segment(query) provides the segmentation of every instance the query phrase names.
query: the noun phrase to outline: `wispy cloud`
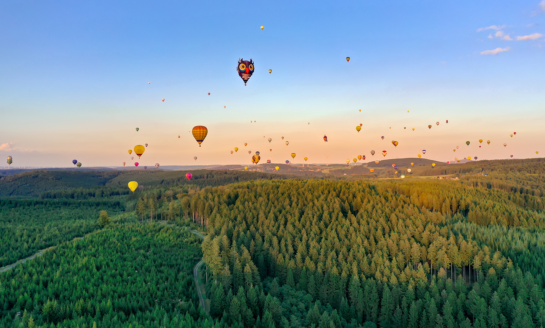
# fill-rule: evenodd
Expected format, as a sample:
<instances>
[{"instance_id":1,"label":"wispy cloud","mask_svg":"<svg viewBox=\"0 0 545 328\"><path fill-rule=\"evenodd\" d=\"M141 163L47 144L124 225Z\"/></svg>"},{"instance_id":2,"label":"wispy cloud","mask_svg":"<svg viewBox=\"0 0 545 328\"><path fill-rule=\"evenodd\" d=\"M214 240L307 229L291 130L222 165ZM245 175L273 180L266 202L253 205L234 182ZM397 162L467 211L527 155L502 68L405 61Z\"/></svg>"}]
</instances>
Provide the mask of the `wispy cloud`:
<instances>
[{"instance_id":1,"label":"wispy cloud","mask_svg":"<svg viewBox=\"0 0 545 328\"><path fill-rule=\"evenodd\" d=\"M537 23L532 23L525 26L529 28L539 26L539 24Z\"/></svg>"},{"instance_id":2,"label":"wispy cloud","mask_svg":"<svg viewBox=\"0 0 545 328\"><path fill-rule=\"evenodd\" d=\"M503 40L510 41L514 40L508 35L505 35L503 31L497 31L495 34L496 37L501 39Z\"/></svg>"},{"instance_id":3,"label":"wispy cloud","mask_svg":"<svg viewBox=\"0 0 545 328\"><path fill-rule=\"evenodd\" d=\"M543 37L543 35L539 33L536 33L532 34L524 36L519 36L517 37L517 41L521 41L536 40L542 37Z\"/></svg>"},{"instance_id":4,"label":"wispy cloud","mask_svg":"<svg viewBox=\"0 0 545 328\"><path fill-rule=\"evenodd\" d=\"M543 12L544 11L545 13L545 0L544 0L540 2L540 6Z\"/></svg>"},{"instance_id":5,"label":"wispy cloud","mask_svg":"<svg viewBox=\"0 0 545 328\"><path fill-rule=\"evenodd\" d=\"M486 27L477 29L477 33L478 32L489 30L494 30L498 31L506 27L504 26L506 25L501 26L493 25Z\"/></svg>"},{"instance_id":6,"label":"wispy cloud","mask_svg":"<svg viewBox=\"0 0 545 328\"><path fill-rule=\"evenodd\" d=\"M491 50L487 50L480 53L482 55L496 55L502 52L506 52L510 51L510 49L509 47L505 48L499 48L498 46L498 48Z\"/></svg>"},{"instance_id":7,"label":"wispy cloud","mask_svg":"<svg viewBox=\"0 0 545 328\"><path fill-rule=\"evenodd\" d=\"M10 142L6 143L0 144L0 151L12 151L14 148L15 143L13 142Z\"/></svg>"}]
</instances>

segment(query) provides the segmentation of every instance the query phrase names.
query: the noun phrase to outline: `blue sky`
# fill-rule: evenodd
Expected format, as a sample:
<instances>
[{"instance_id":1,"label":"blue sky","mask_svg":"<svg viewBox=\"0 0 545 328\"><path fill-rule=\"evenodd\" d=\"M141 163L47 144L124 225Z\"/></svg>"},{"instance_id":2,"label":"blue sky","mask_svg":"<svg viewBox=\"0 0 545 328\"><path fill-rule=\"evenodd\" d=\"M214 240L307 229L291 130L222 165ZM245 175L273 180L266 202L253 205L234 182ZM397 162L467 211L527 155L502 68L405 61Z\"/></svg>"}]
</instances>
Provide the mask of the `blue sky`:
<instances>
[{"instance_id":1,"label":"blue sky","mask_svg":"<svg viewBox=\"0 0 545 328\"><path fill-rule=\"evenodd\" d=\"M314 162L343 162L360 154L370 157L369 150L388 150L390 157L416 156L422 148L428 150L426 157L445 161L456 157L477 156L481 158L532 157L544 155L545 82L545 1L516 1L277 1L246 3L218 1L97 1L85 3L69 1L4 1L0 6L0 156L13 155L15 166L68 166L75 157L87 166L133 164L126 150L137 144L150 143L140 165L195 164L192 156L198 156L200 164L250 164L249 151L274 149L262 158L283 161L293 152ZM256 71L245 88L235 69L239 58L254 59ZM194 125L206 125L210 132L201 149L189 132ZM478 138L493 140L486 151L476 145ZM289 146L282 144L281 135L291 142ZM231 156L230 152L235 146L242 150ZM389 141L398 140L400 145L395 149ZM326 133L330 140L326 145L321 138ZM465 147L465 140L472 140L472 146ZM456 145L467 148L452 152ZM360 134L354 127L363 124Z\"/></svg>"}]
</instances>

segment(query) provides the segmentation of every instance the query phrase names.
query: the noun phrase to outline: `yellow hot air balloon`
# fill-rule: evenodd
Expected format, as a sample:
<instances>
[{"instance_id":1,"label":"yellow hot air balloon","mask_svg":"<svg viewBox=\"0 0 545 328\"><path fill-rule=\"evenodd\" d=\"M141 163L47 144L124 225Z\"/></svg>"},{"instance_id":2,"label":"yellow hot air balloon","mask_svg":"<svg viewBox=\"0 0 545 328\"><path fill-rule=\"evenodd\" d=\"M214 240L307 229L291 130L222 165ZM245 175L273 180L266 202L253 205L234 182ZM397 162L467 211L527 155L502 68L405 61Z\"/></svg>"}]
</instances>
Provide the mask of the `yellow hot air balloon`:
<instances>
[{"instance_id":1,"label":"yellow hot air balloon","mask_svg":"<svg viewBox=\"0 0 545 328\"><path fill-rule=\"evenodd\" d=\"M235 152L238 152L238 147L236 147L234 148Z\"/></svg>"},{"instance_id":2,"label":"yellow hot air balloon","mask_svg":"<svg viewBox=\"0 0 545 328\"><path fill-rule=\"evenodd\" d=\"M307 161L308 159L308 157L304 157L304 160Z\"/></svg>"},{"instance_id":3,"label":"yellow hot air balloon","mask_svg":"<svg viewBox=\"0 0 545 328\"><path fill-rule=\"evenodd\" d=\"M373 173L374 171L374 169L370 169L370 172Z\"/></svg>"},{"instance_id":4,"label":"yellow hot air balloon","mask_svg":"<svg viewBox=\"0 0 545 328\"><path fill-rule=\"evenodd\" d=\"M244 146L247 146L247 143L244 143Z\"/></svg>"},{"instance_id":5,"label":"yellow hot air balloon","mask_svg":"<svg viewBox=\"0 0 545 328\"><path fill-rule=\"evenodd\" d=\"M132 150L130 148L128 151L129 154L132 154Z\"/></svg>"},{"instance_id":6,"label":"yellow hot air balloon","mask_svg":"<svg viewBox=\"0 0 545 328\"><path fill-rule=\"evenodd\" d=\"M359 112L361 112L361 109L359 109Z\"/></svg>"},{"instance_id":7,"label":"yellow hot air balloon","mask_svg":"<svg viewBox=\"0 0 545 328\"><path fill-rule=\"evenodd\" d=\"M418 154L418 157L421 158L421 154Z\"/></svg>"},{"instance_id":8,"label":"yellow hot air balloon","mask_svg":"<svg viewBox=\"0 0 545 328\"><path fill-rule=\"evenodd\" d=\"M353 162L356 163L357 162L357 158L353 158Z\"/></svg>"},{"instance_id":9,"label":"yellow hot air balloon","mask_svg":"<svg viewBox=\"0 0 545 328\"><path fill-rule=\"evenodd\" d=\"M272 69L269 69L269 73L272 73Z\"/></svg>"},{"instance_id":10,"label":"yellow hot air balloon","mask_svg":"<svg viewBox=\"0 0 545 328\"><path fill-rule=\"evenodd\" d=\"M396 148L399 143L398 142L398 141L392 141L392 143Z\"/></svg>"},{"instance_id":11,"label":"yellow hot air balloon","mask_svg":"<svg viewBox=\"0 0 545 328\"><path fill-rule=\"evenodd\" d=\"M289 141L286 141L285 144L288 145L289 145Z\"/></svg>"},{"instance_id":12,"label":"yellow hot air balloon","mask_svg":"<svg viewBox=\"0 0 545 328\"><path fill-rule=\"evenodd\" d=\"M469 156L466 158L469 160L471 160L471 157Z\"/></svg>"},{"instance_id":13,"label":"yellow hot air balloon","mask_svg":"<svg viewBox=\"0 0 545 328\"><path fill-rule=\"evenodd\" d=\"M361 160L363 158L361 157L363 156L359 155L357 156L358 160Z\"/></svg>"},{"instance_id":14,"label":"yellow hot air balloon","mask_svg":"<svg viewBox=\"0 0 545 328\"><path fill-rule=\"evenodd\" d=\"M277 172L279 169L279 167L277 166L275 168Z\"/></svg>"},{"instance_id":15,"label":"yellow hot air balloon","mask_svg":"<svg viewBox=\"0 0 545 328\"><path fill-rule=\"evenodd\" d=\"M412 128L413 131L415 131L415 128Z\"/></svg>"},{"instance_id":16,"label":"yellow hot air balloon","mask_svg":"<svg viewBox=\"0 0 545 328\"><path fill-rule=\"evenodd\" d=\"M491 141L489 140L487 140L487 144L489 145Z\"/></svg>"},{"instance_id":17,"label":"yellow hot air balloon","mask_svg":"<svg viewBox=\"0 0 545 328\"><path fill-rule=\"evenodd\" d=\"M510 134L510 137L513 137L513 134Z\"/></svg>"},{"instance_id":18,"label":"yellow hot air balloon","mask_svg":"<svg viewBox=\"0 0 545 328\"><path fill-rule=\"evenodd\" d=\"M432 167L435 167L436 164L434 163L432 163Z\"/></svg>"},{"instance_id":19,"label":"yellow hot air balloon","mask_svg":"<svg viewBox=\"0 0 545 328\"><path fill-rule=\"evenodd\" d=\"M128 186L130 190L134 193L134 192L138 187L138 182L134 181L132 181L128 183Z\"/></svg>"},{"instance_id":20,"label":"yellow hot air balloon","mask_svg":"<svg viewBox=\"0 0 545 328\"><path fill-rule=\"evenodd\" d=\"M483 141L483 139L479 139L479 143L482 143Z\"/></svg>"},{"instance_id":21,"label":"yellow hot air balloon","mask_svg":"<svg viewBox=\"0 0 545 328\"><path fill-rule=\"evenodd\" d=\"M145 151L145 147L141 145L137 145L134 147L134 151L136 155L140 158L141 156Z\"/></svg>"},{"instance_id":22,"label":"yellow hot air balloon","mask_svg":"<svg viewBox=\"0 0 545 328\"><path fill-rule=\"evenodd\" d=\"M208 132L208 129L204 126L195 126L192 131L192 133L196 141L198 142L200 148L202 143L206 137Z\"/></svg>"},{"instance_id":23,"label":"yellow hot air balloon","mask_svg":"<svg viewBox=\"0 0 545 328\"><path fill-rule=\"evenodd\" d=\"M297 156L296 155L295 153L292 153L291 156L293 159Z\"/></svg>"},{"instance_id":24,"label":"yellow hot air balloon","mask_svg":"<svg viewBox=\"0 0 545 328\"><path fill-rule=\"evenodd\" d=\"M244 169L247 170L247 166L245 166Z\"/></svg>"},{"instance_id":25,"label":"yellow hot air balloon","mask_svg":"<svg viewBox=\"0 0 545 328\"><path fill-rule=\"evenodd\" d=\"M360 132L361 128L361 126L357 126L356 128L357 132Z\"/></svg>"},{"instance_id":26,"label":"yellow hot air balloon","mask_svg":"<svg viewBox=\"0 0 545 328\"><path fill-rule=\"evenodd\" d=\"M539 154L539 151L536 151L536 154Z\"/></svg>"},{"instance_id":27,"label":"yellow hot air balloon","mask_svg":"<svg viewBox=\"0 0 545 328\"><path fill-rule=\"evenodd\" d=\"M414 166L414 163L411 162L411 166Z\"/></svg>"},{"instance_id":28,"label":"yellow hot air balloon","mask_svg":"<svg viewBox=\"0 0 545 328\"><path fill-rule=\"evenodd\" d=\"M347 158L346 163L349 164L350 160L348 159Z\"/></svg>"},{"instance_id":29,"label":"yellow hot air balloon","mask_svg":"<svg viewBox=\"0 0 545 328\"><path fill-rule=\"evenodd\" d=\"M375 161L375 164L378 164L379 162L380 161Z\"/></svg>"},{"instance_id":30,"label":"yellow hot air balloon","mask_svg":"<svg viewBox=\"0 0 545 328\"><path fill-rule=\"evenodd\" d=\"M261 26L260 29L263 30L264 28L264 26Z\"/></svg>"}]
</instances>

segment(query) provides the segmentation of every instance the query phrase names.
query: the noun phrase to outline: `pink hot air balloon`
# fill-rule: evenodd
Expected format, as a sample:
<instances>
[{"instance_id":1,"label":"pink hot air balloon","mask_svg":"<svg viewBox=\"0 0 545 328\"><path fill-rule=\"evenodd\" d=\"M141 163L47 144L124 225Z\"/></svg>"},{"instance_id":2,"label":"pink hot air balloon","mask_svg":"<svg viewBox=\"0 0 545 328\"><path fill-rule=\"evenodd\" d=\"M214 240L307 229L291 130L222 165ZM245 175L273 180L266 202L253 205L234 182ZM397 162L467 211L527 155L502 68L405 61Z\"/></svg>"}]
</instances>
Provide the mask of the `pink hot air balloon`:
<instances>
[{"instance_id":1,"label":"pink hot air balloon","mask_svg":"<svg viewBox=\"0 0 545 328\"><path fill-rule=\"evenodd\" d=\"M137 168L139 164L140 163L136 162L134 164Z\"/></svg>"},{"instance_id":2,"label":"pink hot air balloon","mask_svg":"<svg viewBox=\"0 0 545 328\"><path fill-rule=\"evenodd\" d=\"M187 179L190 180L191 180L192 176L192 173L187 173L186 176Z\"/></svg>"},{"instance_id":3,"label":"pink hot air balloon","mask_svg":"<svg viewBox=\"0 0 545 328\"><path fill-rule=\"evenodd\" d=\"M518 133L514 132L514 136L515 135Z\"/></svg>"}]
</instances>

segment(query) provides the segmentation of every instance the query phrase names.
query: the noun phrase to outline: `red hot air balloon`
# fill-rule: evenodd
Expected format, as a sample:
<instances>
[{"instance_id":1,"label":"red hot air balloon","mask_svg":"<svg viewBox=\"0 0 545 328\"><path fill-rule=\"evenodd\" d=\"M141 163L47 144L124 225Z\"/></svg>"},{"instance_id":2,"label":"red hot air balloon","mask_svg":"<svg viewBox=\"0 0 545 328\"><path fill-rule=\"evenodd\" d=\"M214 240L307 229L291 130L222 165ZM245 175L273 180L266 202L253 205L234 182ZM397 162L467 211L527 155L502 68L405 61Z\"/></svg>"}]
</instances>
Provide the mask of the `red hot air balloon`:
<instances>
[{"instance_id":1,"label":"red hot air balloon","mask_svg":"<svg viewBox=\"0 0 545 328\"><path fill-rule=\"evenodd\" d=\"M137 167L140 165L138 164L140 163L136 162L133 164Z\"/></svg>"},{"instance_id":2,"label":"red hot air balloon","mask_svg":"<svg viewBox=\"0 0 545 328\"><path fill-rule=\"evenodd\" d=\"M326 135L324 135L323 139L326 143L328 140Z\"/></svg>"},{"instance_id":3,"label":"red hot air balloon","mask_svg":"<svg viewBox=\"0 0 545 328\"><path fill-rule=\"evenodd\" d=\"M210 92L207 94L210 95Z\"/></svg>"},{"instance_id":4,"label":"red hot air balloon","mask_svg":"<svg viewBox=\"0 0 545 328\"><path fill-rule=\"evenodd\" d=\"M510 155L511 158L513 158L513 155Z\"/></svg>"},{"instance_id":5,"label":"red hot air balloon","mask_svg":"<svg viewBox=\"0 0 545 328\"><path fill-rule=\"evenodd\" d=\"M515 132L512 134L516 135L518 133Z\"/></svg>"},{"instance_id":6,"label":"red hot air balloon","mask_svg":"<svg viewBox=\"0 0 545 328\"><path fill-rule=\"evenodd\" d=\"M191 180L192 176L192 173L186 173L186 178L189 180Z\"/></svg>"},{"instance_id":7,"label":"red hot air balloon","mask_svg":"<svg viewBox=\"0 0 545 328\"><path fill-rule=\"evenodd\" d=\"M384 157L387 155L387 151L385 150L384 151L383 149L382 154Z\"/></svg>"},{"instance_id":8,"label":"red hot air balloon","mask_svg":"<svg viewBox=\"0 0 545 328\"><path fill-rule=\"evenodd\" d=\"M366 156L364 154L362 157L362 160L365 160L366 158Z\"/></svg>"}]
</instances>

